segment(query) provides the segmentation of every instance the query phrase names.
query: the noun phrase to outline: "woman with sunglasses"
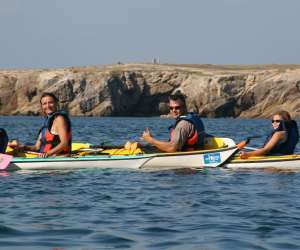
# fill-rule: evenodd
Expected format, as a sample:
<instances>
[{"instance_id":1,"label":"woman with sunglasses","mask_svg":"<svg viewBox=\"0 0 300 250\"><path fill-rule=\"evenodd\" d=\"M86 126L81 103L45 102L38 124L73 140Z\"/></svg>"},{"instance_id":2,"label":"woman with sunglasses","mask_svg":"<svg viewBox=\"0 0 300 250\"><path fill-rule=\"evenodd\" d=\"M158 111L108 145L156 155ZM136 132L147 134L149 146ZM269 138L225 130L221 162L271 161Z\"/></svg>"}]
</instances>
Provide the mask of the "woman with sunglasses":
<instances>
[{"instance_id":1,"label":"woman with sunglasses","mask_svg":"<svg viewBox=\"0 0 300 250\"><path fill-rule=\"evenodd\" d=\"M243 160L251 156L274 155L281 155L292 154L298 141L299 137L297 126L296 122L291 120L289 113L286 111L280 111L273 115L272 122L272 131L266 140L263 147L253 151L249 152L243 152L245 151L240 152L240 156ZM295 128L296 125L296 130Z\"/></svg>"}]
</instances>

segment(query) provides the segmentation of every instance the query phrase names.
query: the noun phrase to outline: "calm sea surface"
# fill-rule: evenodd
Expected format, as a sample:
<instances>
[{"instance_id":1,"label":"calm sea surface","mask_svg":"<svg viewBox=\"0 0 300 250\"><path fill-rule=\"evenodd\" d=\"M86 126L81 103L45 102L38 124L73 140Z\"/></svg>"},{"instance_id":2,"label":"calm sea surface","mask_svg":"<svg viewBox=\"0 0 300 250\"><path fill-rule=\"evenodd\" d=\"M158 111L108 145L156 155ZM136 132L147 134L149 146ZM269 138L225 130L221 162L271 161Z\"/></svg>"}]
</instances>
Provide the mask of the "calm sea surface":
<instances>
[{"instance_id":1,"label":"calm sea surface","mask_svg":"<svg viewBox=\"0 0 300 250\"><path fill-rule=\"evenodd\" d=\"M0 249L7 249L127 249L203 249L207 250L228 249L300 249L300 172L290 172L236 171L220 169L208 169L201 171L171 171L149 172L122 170L88 170L40 172L36 171L31 172L19 171L0 174ZM85 141L96 144L102 143L113 144L123 143L127 140L137 140L145 127L149 127L158 138L167 138L167 128L171 121L157 118L73 118L73 141ZM208 132L220 136L230 137L238 141L250 135L264 135L270 128L270 121L263 120L215 119L204 119ZM23 142L33 142L43 119L37 117L0 117L0 127L6 128L11 139L17 138ZM263 137L252 141L251 147L263 144Z\"/></svg>"}]
</instances>

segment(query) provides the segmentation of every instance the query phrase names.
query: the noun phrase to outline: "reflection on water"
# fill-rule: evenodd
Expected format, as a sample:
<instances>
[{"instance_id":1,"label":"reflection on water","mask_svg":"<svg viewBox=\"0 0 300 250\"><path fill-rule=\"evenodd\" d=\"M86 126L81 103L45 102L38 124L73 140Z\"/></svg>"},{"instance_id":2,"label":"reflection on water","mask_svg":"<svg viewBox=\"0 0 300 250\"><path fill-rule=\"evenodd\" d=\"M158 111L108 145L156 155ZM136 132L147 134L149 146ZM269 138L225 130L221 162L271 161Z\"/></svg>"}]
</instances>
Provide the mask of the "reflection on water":
<instances>
[{"instance_id":1,"label":"reflection on water","mask_svg":"<svg viewBox=\"0 0 300 250\"><path fill-rule=\"evenodd\" d=\"M6 177L10 176L10 173L6 171L0 171L0 179L2 177Z\"/></svg>"}]
</instances>

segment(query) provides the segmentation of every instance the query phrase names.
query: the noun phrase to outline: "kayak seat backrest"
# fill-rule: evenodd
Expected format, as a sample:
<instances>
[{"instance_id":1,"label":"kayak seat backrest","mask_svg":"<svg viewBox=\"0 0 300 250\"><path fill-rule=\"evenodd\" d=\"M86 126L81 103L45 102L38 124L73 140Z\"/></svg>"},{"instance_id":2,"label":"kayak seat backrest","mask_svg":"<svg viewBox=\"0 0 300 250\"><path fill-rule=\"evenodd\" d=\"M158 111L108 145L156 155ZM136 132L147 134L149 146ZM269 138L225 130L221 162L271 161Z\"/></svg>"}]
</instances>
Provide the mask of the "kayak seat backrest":
<instances>
[{"instance_id":1,"label":"kayak seat backrest","mask_svg":"<svg viewBox=\"0 0 300 250\"><path fill-rule=\"evenodd\" d=\"M225 142L223 138L213 137L209 137L205 138L205 140L204 149L207 150L223 148L228 147L228 146Z\"/></svg>"},{"instance_id":2,"label":"kayak seat backrest","mask_svg":"<svg viewBox=\"0 0 300 250\"><path fill-rule=\"evenodd\" d=\"M77 151L81 149L89 149L91 145L92 144L86 143L72 142L72 151Z\"/></svg>"}]
</instances>

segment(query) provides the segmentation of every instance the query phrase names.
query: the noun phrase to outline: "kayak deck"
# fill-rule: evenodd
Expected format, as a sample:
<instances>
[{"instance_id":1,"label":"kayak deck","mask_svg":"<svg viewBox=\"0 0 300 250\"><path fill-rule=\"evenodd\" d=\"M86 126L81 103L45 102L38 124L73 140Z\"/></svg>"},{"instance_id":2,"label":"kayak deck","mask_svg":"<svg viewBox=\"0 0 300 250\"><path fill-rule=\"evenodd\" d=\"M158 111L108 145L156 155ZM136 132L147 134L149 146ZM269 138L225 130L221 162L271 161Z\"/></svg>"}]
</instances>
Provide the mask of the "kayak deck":
<instances>
[{"instance_id":1,"label":"kayak deck","mask_svg":"<svg viewBox=\"0 0 300 250\"><path fill-rule=\"evenodd\" d=\"M40 158L35 154L22 154L27 157L14 157L11 162L7 170L25 169L32 170L51 170L72 169L95 168L141 169L152 170L162 170L188 168L223 167L230 169L262 169L271 168L287 170L300 170L300 154L281 156L267 156L251 157L247 159L242 159L236 155L238 150L233 140L226 138L208 138L205 146L205 150L192 151L186 152L164 153L140 153L141 151L126 150L121 148L104 150L105 151L83 150L84 154L75 154L69 157L58 157ZM77 143L76 147L90 147L90 144Z\"/></svg>"},{"instance_id":2,"label":"kayak deck","mask_svg":"<svg viewBox=\"0 0 300 250\"><path fill-rule=\"evenodd\" d=\"M18 169L38 170L45 169L49 170L54 169L69 169L92 168L110 168L133 169L150 169L155 170L189 168L218 167L239 150L235 146L230 147L226 147L218 149L214 149L194 151L187 152L165 153L142 154L132 155L93 155L65 157L57 157L41 158L37 157L33 158L25 157L14 157L9 166L9 169L13 170Z\"/></svg>"}]
</instances>

